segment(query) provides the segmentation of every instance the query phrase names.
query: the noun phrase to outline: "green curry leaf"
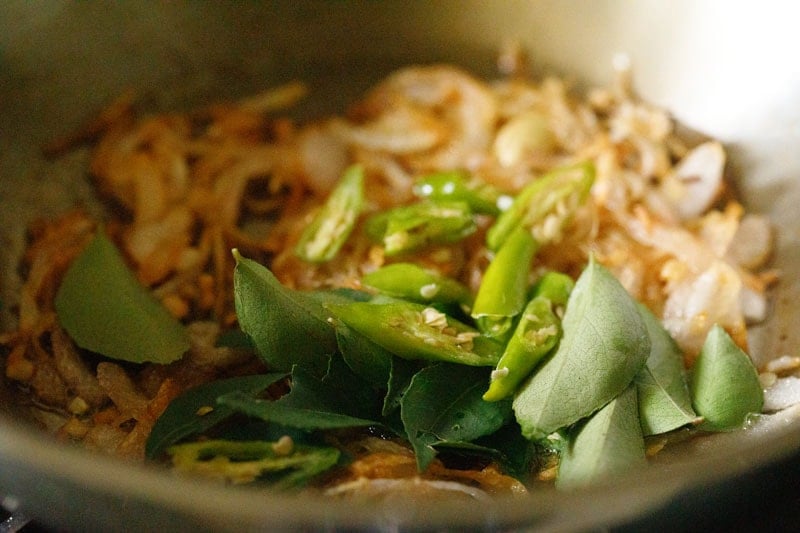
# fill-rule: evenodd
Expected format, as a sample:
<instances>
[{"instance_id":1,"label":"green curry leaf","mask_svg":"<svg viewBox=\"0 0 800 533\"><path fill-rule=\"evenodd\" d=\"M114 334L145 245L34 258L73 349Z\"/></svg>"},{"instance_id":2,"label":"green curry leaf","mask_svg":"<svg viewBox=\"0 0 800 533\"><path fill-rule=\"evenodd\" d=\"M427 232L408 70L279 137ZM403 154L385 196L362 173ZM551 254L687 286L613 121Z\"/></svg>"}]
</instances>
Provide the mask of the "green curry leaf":
<instances>
[{"instance_id":1,"label":"green curry leaf","mask_svg":"<svg viewBox=\"0 0 800 533\"><path fill-rule=\"evenodd\" d=\"M397 357L393 357L391 366L386 395L384 399L382 413L384 416L388 416L391 412L400 407L402 399L409 387L413 378L420 369L422 365L418 362L404 359Z\"/></svg>"},{"instance_id":2,"label":"green curry leaf","mask_svg":"<svg viewBox=\"0 0 800 533\"><path fill-rule=\"evenodd\" d=\"M676 343L654 315L643 306L639 308L651 339L651 350L645 366L635 379L638 396L639 413L642 429L645 436L663 433L691 423L696 423L700 420L693 410L684 370L682 353Z\"/></svg>"},{"instance_id":3,"label":"green curry leaf","mask_svg":"<svg viewBox=\"0 0 800 533\"><path fill-rule=\"evenodd\" d=\"M416 454L418 470L424 471L436 455L435 444L446 442L451 443L468 442L496 431L510 419L510 401L486 402L481 399L489 374L489 370L460 365L440 363L425 368L417 373L412 380L401 401L401 415L406 433Z\"/></svg>"},{"instance_id":4,"label":"green curry leaf","mask_svg":"<svg viewBox=\"0 0 800 533\"><path fill-rule=\"evenodd\" d=\"M563 323L563 337L557 349L519 389L513 404L515 414L525 436L532 439L540 439L560 428L570 425L596 411L623 391L642 368L650 352L650 342L646 327L638 311L636 303L608 270L592 260L577 281L568 301Z\"/></svg>"},{"instance_id":5,"label":"green curry leaf","mask_svg":"<svg viewBox=\"0 0 800 533\"><path fill-rule=\"evenodd\" d=\"M236 264L234 275L234 294L236 311L240 326L251 338L261 359L272 368L282 371L290 371L294 364L303 366L320 375L324 374L328 361L328 356L337 350L334 328L328 322L328 314L319 302L318 295L313 297L305 293L284 287L267 268L252 260L243 257L235 250Z\"/></svg>"},{"instance_id":6,"label":"green curry leaf","mask_svg":"<svg viewBox=\"0 0 800 533\"><path fill-rule=\"evenodd\" d=\"M511 420L497 431L474 441L474 445L483 446L490 450L494 450L496 454L495 458L500 462L506 472L524 482L529 482L532 464L537 457L538 446L524 437L519 426L515 421Z\"/></svg>"},{"instance_id":7,"label":"green curry leaf","mask_svg":"<svg viewBox=\"0 0 800 533\"><path fill-rule=\"evenodd\" d=\"M189 348L189 338L184 328L152 295L135 277L125 263L123 257L102 231L98 231L87 247L69 267L58 290L54 304L60 323L78 346L114 359L137 363L150 362L165 364L179 359Z\"/></svg>"},{"instance_id":8,"label":"green curry leaf","mask_svg":"<svg viewBox=\"0 0 800 533\"><path fill-rule=\"evenodd\" d=\"M637 412L636 388L631 386L586 421L572 429L562 452L556 484L558 488L572 488L606 480L610 477L622 474L646 462L644 442Z\"/></svg>"},{"instance_id":9,"label":"green curry leaf","mask_svg":"<svg viewBox=\"0 0 800 533\"><path fill-rule=\"evenodd\" d=\"M221 396L218 401L222 404L244 414L272 422L309 431L320 429L328 429L372 425L380 423L380 399L368 384L353 374L339 357L334 357L324 378L320 379L303 367L297 366L293 369L291 391L283 397L274 401L256 398L239 392L232 393Z\"/></svg>"},{"instance_id":10,"label":"green curry leaf","mask_svg":"<svg viewBox=\"0 0 800 533\"><path fill-rule=\"evenodd\" d=\"M386 390L383 405L382 414L385 416L399 406L401 398L415 373L420 369L421 365L418 361L407 360L396 356L371 340L343 324L339 324L337 328L337 339L340 351L344 360L354 373L366 380L376 388Z\"/></svg>"},{"instance_id":11,"label":"green curry leaf","mask_svg":"<svg viewBox=\"0 0 800 533\"><path fill-rule=\"evenodd\" d=\"M188 437L199 434L212 428L234 414L233 409L217 404L218 397L236 390L244 395L251 396L259 394L272 384L286 377L285 373L272 373L272 374L245 376L214 381L189 389L172 401L156 422L146 442L145 455L149 458L154 458L161 454L167 447ZM212 409L204 413L208 408Z\"/></svg>"},{"instance_id":12,"label":"green curry leaf","mask_svg":"<svg viewBox=\"0 0 800 533\"><path fill-rule=\"evenodd\" d=\"M698 414L705 418L702 429L719 430L739 429L745 422L748 414L760 412L763 406L763 393L756 370L749 356L739 348L724 329L716 324L710 331L692 370L691 387L693 405Z\"/></svg>"},{"instance_id":13,"label":"green curry leaf","mask_svg":"<svg viewBox=\"0 0 800 533\"><path fill-rule=\"evenodd\" d=\"M273 401L255 398L240 392L234 392L220 397L219 402L223 405L249 416L260 418L267 421L309 431L375 425L376 421L346 415L324 406L318 407L306 407L291 405L277 401Z\"/></svg>"},{"instance_id":14,"label":"green curry leaf","mask_svg":"<svg viewBox=\"0 0 800 533\"><path fill-rule=\"evenodd\" d=\"M386 387L391 373L393 354L387 350L342 323L336 327L336 336L339 348L344 360L355 373L377 387Z\"/></svg>"}]
</instances>

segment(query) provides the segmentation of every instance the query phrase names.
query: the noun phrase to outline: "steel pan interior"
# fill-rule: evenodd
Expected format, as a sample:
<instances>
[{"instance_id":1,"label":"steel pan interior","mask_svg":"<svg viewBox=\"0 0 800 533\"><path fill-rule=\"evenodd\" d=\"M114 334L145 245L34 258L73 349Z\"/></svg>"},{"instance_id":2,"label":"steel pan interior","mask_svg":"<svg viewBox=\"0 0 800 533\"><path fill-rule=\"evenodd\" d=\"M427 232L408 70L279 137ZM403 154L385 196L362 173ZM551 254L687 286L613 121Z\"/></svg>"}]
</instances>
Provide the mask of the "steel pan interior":
<instances>
[{"instance_id":1,"label":"steel pan interior","mask_svg":"<svg viewBox=\"0 0 800 533\"><path fill-rule=\"evenodd\" d=\"M799 238L800 172L800 66L792 55L800 46L791 3L761 6L709 1L454 1L428 2L316 1L247 3L125 3L7 0L0 7L0 298L5 303L0 313L3 330L14 325L10 310L17 296L17 265L27 223L40 215L55 215L80 201L100 214L85 173L88 152L81 148L55 161L42 158L41 147L53 138L76 129L97 110L128 87L136 88L146 108L165 110L248 94L292 79L304 79L314 92L297 114L310 117L341 110L373 82L401 65L448 61L489 76L494 73L494 53L506 39L517 39L528 47L537 73L553 72L574 78L577 88L610 82L613 56L625 52L632 60L636 90L644 97L669 109L685 126L721 139L729 149L732 174L747 209L769 215L777 229L774 265L783 276L773 295L770 317L753 335L753 354L757 361L798 351L800 244ZM322 528L392 529L399 525L423 527L456 526L574 530L617 523L652 510L687 490L710 487L795 452L800 444L800 422L792 411L776 416L760 430L700 440L664 456L657 466L613 485L566 494L544 489L524 501L502 501L490 506L398 501L377 505L350 504L188 482L162 471L92 455L52 441L21 418L12 387L0 376L0 491L10 492L43 523L68 529L216 530Z\"/></svg>"}]
</instances>

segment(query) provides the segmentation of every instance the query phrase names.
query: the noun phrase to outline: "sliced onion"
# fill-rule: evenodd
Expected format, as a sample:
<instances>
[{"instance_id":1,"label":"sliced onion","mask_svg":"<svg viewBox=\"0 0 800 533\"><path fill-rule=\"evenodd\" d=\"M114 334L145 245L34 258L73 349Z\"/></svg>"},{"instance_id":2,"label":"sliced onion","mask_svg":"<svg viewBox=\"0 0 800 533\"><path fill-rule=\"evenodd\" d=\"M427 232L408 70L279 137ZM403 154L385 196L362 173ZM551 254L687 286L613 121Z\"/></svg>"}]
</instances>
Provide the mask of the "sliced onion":
<instances>
[{"instance_id":1,"label":"sliced onion","mask_svg":"<svg viewBox=\"0 0 800 533\"><path fill-rule=\"evenodd\" d=\"M664 307L663 316L664 325L691 360L700 350L710 329L715 323L733 332L744 331L744 323L739 306L742 284L741 279L736 271L725 262L718 260L698 276L686 276L686 279L672 287Z\"/></svg>"},{"instance_id":2,"label":"sliced onion","mask_svg":"<svg viewBox=\"0 0 800 533\"><path fill-rule=\"evenodd\" d=\"M362 126L351 125L343 121L335 121L336 129L348 142L373 150L383 151L398 155L414 153L432 149L446 138L446 127L433 117L409 106L402 106L388 110L376 119Z\"/></svg>"},{"instance_id":3,"label":"sliced onion","mask_svg":"<svg viewBox=\"0 0 800 533\"><path fill-rule=\"evenodd\" d=\"M80 356L75 346L66 334L59 328L54 328L51 333L51 339L53 351L53 360L57 370L67 385L89 404L94 407L99 407L108 397L95 376Z\"/></svg>"},{"instance_id":4,"label":"sliced onion","mask_svg":"<svg viewBox=\"0 0 800 533\"><path fill-rule=\"evenodd\" d=\"M800 357L796 356L783 355L768 362L765 366L765 371L772 373L785 373L796 370L800 367Z\"/></svg>"},{"instance_id":5,"label":"sliced onion","mask_svg":"<svg viewBox=\"0 0 800 533\"><path fill-rule=\"evenodd\" d=\"M148 400L136 387L131 379L122 367L114 363L108 362L100 362L97 367L97 377L99 384L108 395L123 415L138 418L144 416L147 408Z\"/></svg>"},{"instance_id":6,"label":"sliced onion","mask_svg":"<svg viewBox=\"0 0 800 533\"><path fill-rule=\"evenodd\" d=\"M766 319L768 306L766 296L761 292L759 292L743 284L740 294L740 304L745 321L749 324L759 323Z\"/></svg>"},{"instance_id":7,"label":"sliced onion","mask_svg":"<svg viewBox=\"0 0 800 533\"><path fill-rule=\"evenodd\" d=\"M714 253L717 257L724 257L739 228L739 222L743 209L738 203L729 203L723 211L717 210L712 210L700 218L698 222L698 234L706 244Z\"/></svg>"},{"instance_id":8,"label":"sliced onion","mask_svg":"<svg viewBox=\"0 0 800 533\"><path fill-rule=\"evenodd\" d=\"M298 154L304 174L306 185L316 194L324 195L331 191L349 162L348 151L345 142L328 127L314 127L306 129L298 141Z\"/></svg>"},{"instance_id":9,"label":"sliced onion","mask_svg":"<svg viewBox=\"0 0 800 533\"><path fill-rule=\"evenodd\" d=\"M777 379L773 385L764 391L764 404L763 408L765 412L772 412L782 410L794 405L800 404L800 378L792 376Z\"/></svg>"},{"instance_id":10,"label":"sliced onion","mask_svg":"<svg viewBox=\"0 0 800 533\"><path fill-rule=\"evenodd\" d=\"M720 143L715 141L710 141L699 145L693 149L674 167L672 172L666 176L662 184L662 188L665 194L671 201L677 213L682 220L688 220L699 216L709 209L722 190L724 166L726 158L724 149Z\"/></svg>"},{"instance_id":11,"label":"sliced onion","mask_svg":"<svg viewBox=\"0 0 800 533\"><path fill-rule=\"evenodd\" d=\"M189 209L183 205L172 209L161 219L133 226L126 239L126 250L139 264L150 257L162 247L177 244L182 248L188 241L188 234L193 218Z\"/></svg>"},{"instance_id":12,"label":"sliced onion","mask_svg":"<svg viewBox=\"0 0 800 533\"><path fill-rule=\"evenodd\" d=\"M407 101L413 106L428 110L444 121L451 133L432 154L420 158L417 162L419 166L427 168L450 168L468 166L464 163L471 155L485 151L491 141L498 115L497 101L487 86L460 69L448 66L435 65L423 67L410 67L399 71L387 78L373 93L366 104L381 106L389 102L396 103L398 99Z\"/></svg>"},{"instance_id":13,"label":"sliced onion","mask_svg":"<svg viewBox=\"0 0 800 533\"><path fill-rule=\"evenodd\" d=\"M500 128L494 141L493 150L496 157L502 166L509 167L518 163L531 153L544 152L550 152L555 146L555 138L546 119L541 113L534 111L528 111L510 120Z\"/></svg>"},{"instance_id":14,"label":"sliced onion","mask_svg":"<svg viewBox=\"0 0 800 533\"><path fill-rule=\"evenodd\" d=\"M772 250L772 229L769 221L765 216L750 214L743 217L728 249L727 256L733 263L747 269L754 269L760 267L768 258Z\"/></svg>"}]
</instances>

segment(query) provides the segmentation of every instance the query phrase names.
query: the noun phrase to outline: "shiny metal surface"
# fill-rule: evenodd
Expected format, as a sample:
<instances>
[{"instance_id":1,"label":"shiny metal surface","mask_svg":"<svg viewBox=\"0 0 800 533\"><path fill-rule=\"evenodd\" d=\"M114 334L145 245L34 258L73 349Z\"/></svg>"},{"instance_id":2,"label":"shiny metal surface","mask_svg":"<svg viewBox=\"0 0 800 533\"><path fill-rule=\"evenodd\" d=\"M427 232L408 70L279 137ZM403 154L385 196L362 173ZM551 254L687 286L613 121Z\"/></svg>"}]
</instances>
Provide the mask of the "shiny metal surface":
<instances>
[{"instance_id":1,"label":"shiny metal surface","mask_svg":"<svg viewBox=\"0 0 800 533\"><path fill-rule=\"evenodd\" d=\"M735 181L748 209L768 214L778 227L774 264L781 274L769 320L755 332L752 349L757 360L798 352L800 309L800 154L800 65L794 56L800 45L792 3L753 4L705 1L457 1L425 2L323 1L244 3L124 3L8 0L0 6L0 298L7 306L15 302L16 264L27 224L38 215L57 213L82 200L91 205L91 189L85 177L86 152L80 149L54 162L42 158L40 147L56 136L67 133L127 87L134 87L153 110L183 107L208 100L244 95L296 77L310 82L315 94L335 96L313 100L301 112L309 115L338 110L372 82L402 64L447 61L491 75L495 50L509 37L527 44L537 71L571 75L582 86L609 82L613 56L626 52L633 63L635 88L647 99L664 106L689 127L721 139L729 147ZM546 489L523 501L507 501L488 507L431 506L423 502L362 506L187 482L166 473L84 453L52 441L19 419L7 382L0 385L0 491L13 494L26 512L50 525L79 530L223 530L358 527L389 531L399 525L500 527L575 530L618 523L659 507L690 488L710 487L800 449L800 422L794 412L786 412L758 431L700 440L669 456L643 474L611 486L563 495ZM0 326L9 328L12 315L0 310Z\"/></svg>"}]
</instances>

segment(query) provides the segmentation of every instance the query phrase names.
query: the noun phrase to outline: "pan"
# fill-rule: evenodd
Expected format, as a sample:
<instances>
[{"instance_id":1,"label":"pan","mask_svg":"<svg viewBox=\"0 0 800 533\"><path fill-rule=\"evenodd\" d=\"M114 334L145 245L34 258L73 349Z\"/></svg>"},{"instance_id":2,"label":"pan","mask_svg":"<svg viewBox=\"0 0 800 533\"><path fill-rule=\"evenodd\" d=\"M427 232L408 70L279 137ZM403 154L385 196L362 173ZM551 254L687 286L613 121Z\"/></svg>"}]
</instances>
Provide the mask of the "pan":
<instances>
[{"instance_id":1,"label":"pan","mask_svg":"<svg viewBox=\"0 0 800 533\"><path fill-rule=\"evenodd\" d=\"M496 73L497 50L510 41L519 42L529 53L535 75L553 73L571 78L577 88L610 84L613 63L623 55L630 61L636 93L665 109L688 129L719 139L728 150L730 175L747 210L768 216L775 228L773 265L781 279L771 290L767 319L752 330L751 352L757 365L781 355L795 355L800 344L798 305L800 169L800 68L791 53L800 47L790 5L717 2L535 1L482 2L478 0L427 2L320 1L241 3L192 3L27 2L12 0L0 6L0 260L3 330L13 327L13 308L19 293L19 261L28 225L42 215L54 217L78 203L99 210L86 174L88 152L80 148L54 160L43 155L42 146L77 129L115 97L132 87L150 110L186 109L203 103L242 97L299 78L312 87L312 95L295 111L300 119L341 111L376 81L404 65L448 62L488 77ZM721 434L673 446L651 468L605 486L566 492L538 489L527 498L479 504L406 500L374 504L330 501L306 495L285 495L178 478L163 470L93 454L56 442L23 416L18 391L8 379L0 377L0 491L43 524L64 530L268 530L337 529L374 530L466 528L481 530L581 530L625 524L702 495L714 494L727 484L793 456L800 445L800 421L791 407L768 417L748 431Z\"/></svg>"}]
</instances>

